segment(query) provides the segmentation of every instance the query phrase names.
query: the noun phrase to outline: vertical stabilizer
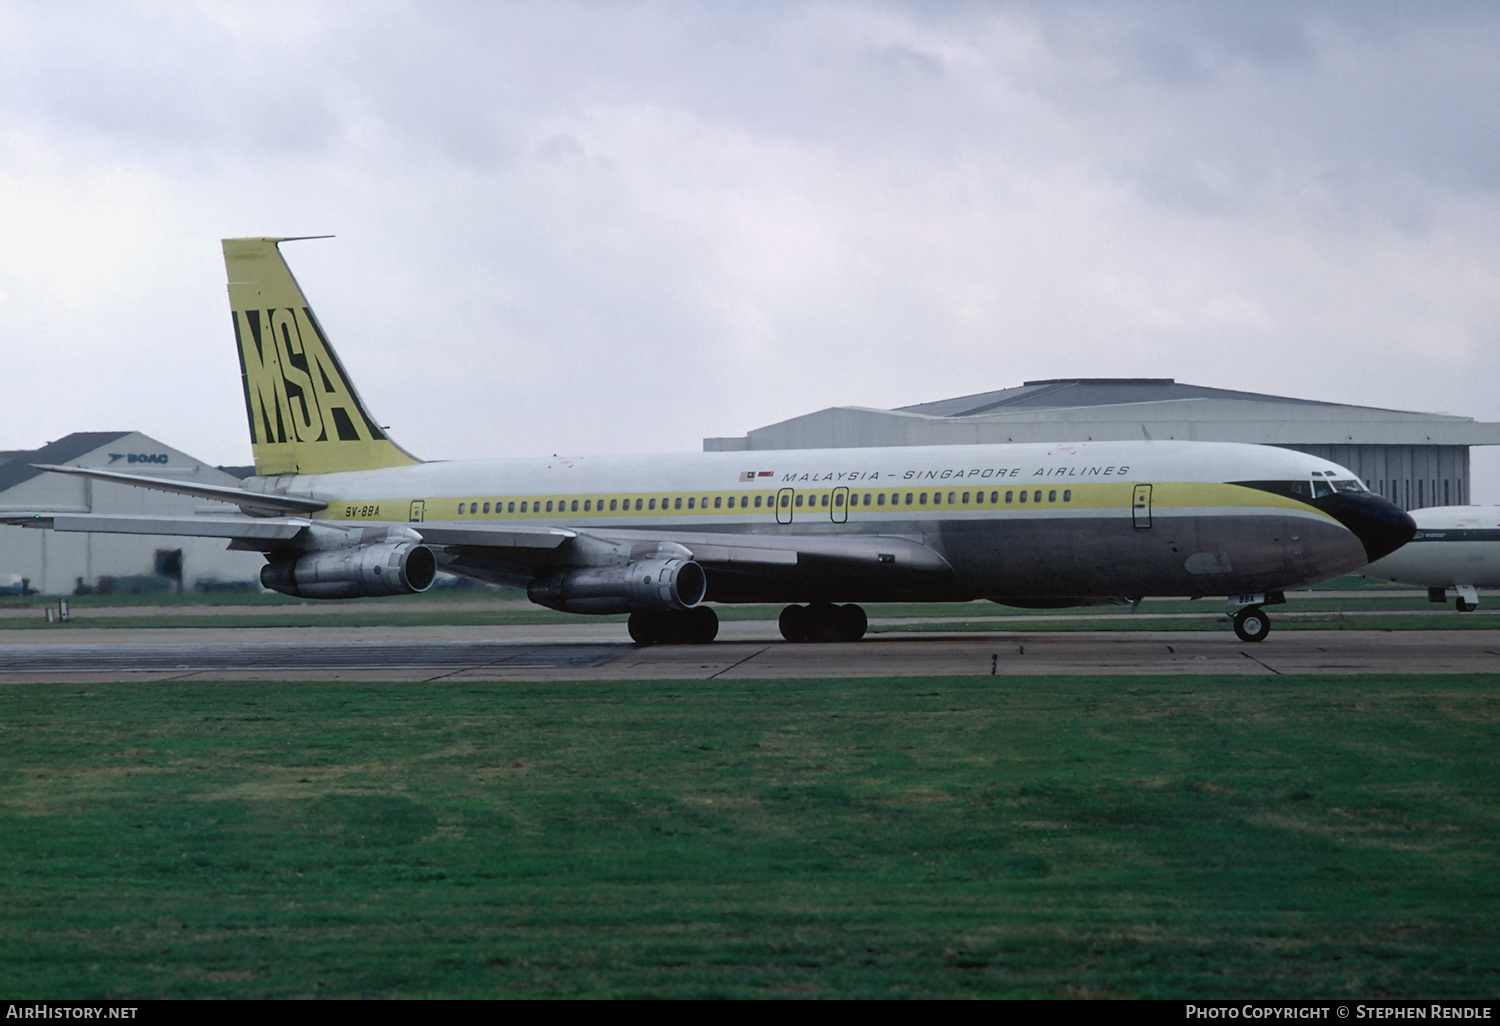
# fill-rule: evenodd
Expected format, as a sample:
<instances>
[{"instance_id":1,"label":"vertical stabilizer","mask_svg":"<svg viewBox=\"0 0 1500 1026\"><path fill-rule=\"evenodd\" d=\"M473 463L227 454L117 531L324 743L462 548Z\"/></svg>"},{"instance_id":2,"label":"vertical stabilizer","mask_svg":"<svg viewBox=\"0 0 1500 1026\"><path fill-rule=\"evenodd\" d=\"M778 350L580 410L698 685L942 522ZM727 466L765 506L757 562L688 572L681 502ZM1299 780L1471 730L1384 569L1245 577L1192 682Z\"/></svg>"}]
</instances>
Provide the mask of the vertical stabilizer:
<instances>
[{"instance_id":1,"label":"vertical stabilizer","mask_svg":"<svg viewBox=\"0 0 1500 1026\"><path fill-rule=\"evenodd\" d=\"M240 361L256 474L319 473L386 468L420 462L390 440L367 412L277 247L288 238L223 239L229 294Z\"/></svg>"}]
</instances>

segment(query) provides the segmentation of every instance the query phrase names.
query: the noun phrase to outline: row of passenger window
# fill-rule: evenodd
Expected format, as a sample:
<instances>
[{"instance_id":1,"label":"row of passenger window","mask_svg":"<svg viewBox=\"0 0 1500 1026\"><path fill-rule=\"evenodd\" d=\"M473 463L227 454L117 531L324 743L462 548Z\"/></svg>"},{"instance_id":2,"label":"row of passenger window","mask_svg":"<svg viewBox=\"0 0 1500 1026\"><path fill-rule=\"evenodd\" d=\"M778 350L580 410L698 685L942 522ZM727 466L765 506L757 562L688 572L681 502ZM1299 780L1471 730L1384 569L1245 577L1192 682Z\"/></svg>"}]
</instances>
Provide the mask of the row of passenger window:
<instances>
[{"instance_id":1,"label":"row of passenger window","mask_svg":"<svg viewBox=\"0 0 1500 1026\"><path fill-rule=\"evenodd\" d=\"M701 497L636 497L608 499L607 512L710 509L710 498L714 509L774 509L778 500L768 494ZM503 500L460 502L456 511L460 515L501 514L536 514L573 512L606 513L606 499L563 499L559 500ZM797 507L843 508L845 491L807 495L798 491L794 497L784 489L778 499L782 508ZM862 492L848 495L849 508L887 506L887 492ZM944 492L904 492L904 505L929 505L944 505ZM1003 504L1043 503L1043 490L1004 491ZM946 505L985 504L985 492L946 492ZM889 506L903 506L903 493L893 492L889 494ZM989 492L989 505L1002 505L1001 491ZM1060 495L1056 489L1048 489L1045 502L1056 503ZM1071 488L1061 492L1061 502L1071 503Z\"/></svg>"},{"instance_id":2,"label":"row of passenger window","mask_svg":"<svg viewBox=\"0 0 1500 1026\"><path fill-rule=\"evenodd\" d=\"M886 506L886 492L872 493L853 493L849 497L849 507ZM1021 504L1043 502L1043 490L1021 491L1008 490L1003 493L1003 504L1013 504L1018 500ZM973 492L947 492L946 505L964 505L985 504L985 492ZM815 505L824 508L840 508L843 502L843 492L807 497L809 506ZM904 505L929 505L929 492L905 492ZM889 504L893 506L902 505L903 493L895 492L889 495ZM989 493L989 505L1002 505L1001 492L993 491ZM944 492L932 492L931 505L944 505ZM1048 489L1045 502L1056 503L1060 495L1056 489ZM1061 501L1071 503L1071 489L1062 490ZM803 507L803 494L797 493L794 506ZM787 506L787 497L783 492L780 505Z\"/></svg>"},{"instance_id":3,"label":"row of passenger window","mask_svg":"<svg viewBox=\"0 0 1500 1026\"><path fill-rule=\"evenodd\" d=\"M606 500L578 499L565 500L529 500L493 501L493 509L496 514L519 512L537 514L559 512L606 512ZM684 498L665 496L659 499L638 497L608 500L607 512L650 511L676 509L699 509L699 498L693 497ZM738 508L751 508L752 496L712 496L712 508ZM458 515L491 513L492 502L470 502L458 504ZM761 509L763 496L755 494L752 505ZM704 496L701 500L701 509L710 509L710 497ZM766 508L771 508L774 500L764 496Z\"/></svg>"}]
</instances>

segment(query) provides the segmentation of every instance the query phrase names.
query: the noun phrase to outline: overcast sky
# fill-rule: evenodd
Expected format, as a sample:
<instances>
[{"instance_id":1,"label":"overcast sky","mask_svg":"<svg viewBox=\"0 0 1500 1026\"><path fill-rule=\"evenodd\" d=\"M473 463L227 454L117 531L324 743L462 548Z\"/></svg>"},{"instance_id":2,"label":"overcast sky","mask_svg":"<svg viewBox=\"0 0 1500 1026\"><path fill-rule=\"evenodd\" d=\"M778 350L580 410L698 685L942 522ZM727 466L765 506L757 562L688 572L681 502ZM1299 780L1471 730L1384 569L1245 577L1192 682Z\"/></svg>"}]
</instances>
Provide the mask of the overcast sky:
<instances>
[{"instance_id":1,"label":"overcast sky","mask_svg":"<svg viewBox=\"0 0 1500 1026\"><path fill-rule=\"evenodd\" d=\"M1500 4L1445 2L741 2L19 2L0 0L0 341L5 359L0 449L33 448L75 430L140 430L215 464L250 462L219 240L226 236L335 234L336 238L282 248L376 418L421 458L696 451L702 441L835 405L893 407L1066 376L1158 376L1201 385L1500 420ZM1500 502L1500 461L1476 454L1475 498Z\"/></svg>"}]
</instances>

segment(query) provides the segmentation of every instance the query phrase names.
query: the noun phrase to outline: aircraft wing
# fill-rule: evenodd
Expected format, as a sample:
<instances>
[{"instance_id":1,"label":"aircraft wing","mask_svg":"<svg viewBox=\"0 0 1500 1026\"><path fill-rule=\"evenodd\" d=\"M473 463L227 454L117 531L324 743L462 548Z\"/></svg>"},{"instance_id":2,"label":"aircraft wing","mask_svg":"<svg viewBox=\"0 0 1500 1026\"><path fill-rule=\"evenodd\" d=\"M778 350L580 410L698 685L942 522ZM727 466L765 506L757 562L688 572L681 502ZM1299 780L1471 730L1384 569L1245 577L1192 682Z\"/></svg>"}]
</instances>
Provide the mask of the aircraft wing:
<instances>
[{"instance_id":1,"label":"aircraft wing","mask_svg":"<svg viewBox=\"0 0 1500 1026\"><path fill-rule=\"evenodd\" d=\"M354 549L402 540L432 547L444 569L523 587L533 578L571 569L622 565L665 556L696 561L710 573L740 580L774 581L791 577L819 580L850 576L894 586L911 585L953 573L945 558L918 539L891 535L774 534L576 529L511 525L332 521L282 515L206 514L175 516L31 510L0 512L0 524L74 532L225 538L231 548L273 554Z\"/></svg>"},{"instance_id":2,"label":"aircraft wing","mask_svg":"<svg viewBox=\"0 0 1500 1026\"><path fill-rule=\"evenodd\" d=\"M531 574L573 567L619 564L668 554L697 562L710 572L769 578L812 573L872 575L893 582L950 574L953 570L944 557L918 540L899 536L751 534L652 530L554 529L551 538L541 537L544 529L521 531L503 525L450 527L425 523L408 525L421 533L424 543L444 550L444 561L458 571L515 582Z\"/></svg>"},{"instance_id":3,"label":"aircraft wing","mask_svg":"<svg viewBox=\"0 0 1500 1026\"><path fill-rule=\"evenodd\" d=\"M785 566L826 561L850 566L885 567L897 572L945 573L953 569L942 556L917 540L898 536L864 535L760 535L677 532L624 531L601 534L605 537L626 541L670 541L688 549L696 561L709 567L739 564L760 564L768 566Z\"/></svg>"}]
</instances>

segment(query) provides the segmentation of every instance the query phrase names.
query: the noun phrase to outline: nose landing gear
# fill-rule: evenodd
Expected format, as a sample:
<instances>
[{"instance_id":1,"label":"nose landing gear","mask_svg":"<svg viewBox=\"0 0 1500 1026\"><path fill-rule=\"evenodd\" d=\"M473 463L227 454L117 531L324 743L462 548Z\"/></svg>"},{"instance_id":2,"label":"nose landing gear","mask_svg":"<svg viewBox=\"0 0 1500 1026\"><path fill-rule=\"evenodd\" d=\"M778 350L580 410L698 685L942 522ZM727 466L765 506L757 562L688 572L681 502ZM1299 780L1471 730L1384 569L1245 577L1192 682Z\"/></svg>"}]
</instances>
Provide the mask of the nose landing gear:
<instances>
[{"instance_id":1,"label":"nose landing gear","mask_svg":"<svg viewBox=\"0 0 1500 1026\"><path fill-rule=\"evenodd\" d=\"M1248 606L1237 611L1233 617L1233 626L1236 634L1243 642L1258 642L1264 640L1270 632L1270 621L1264 610L1257 606Z\"/></svg>"}]
</instances>

